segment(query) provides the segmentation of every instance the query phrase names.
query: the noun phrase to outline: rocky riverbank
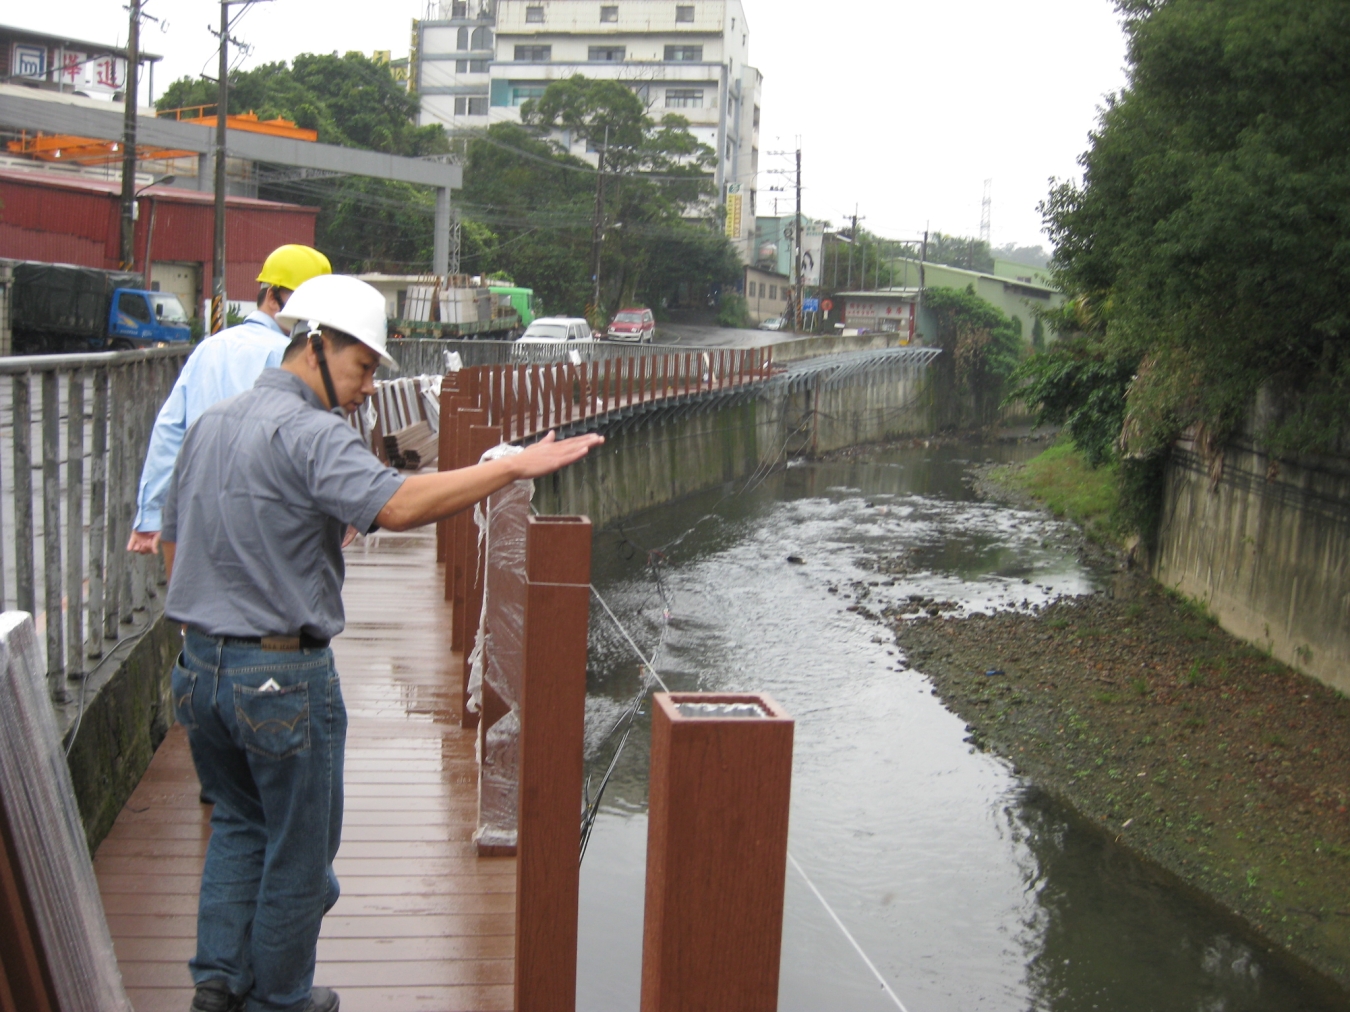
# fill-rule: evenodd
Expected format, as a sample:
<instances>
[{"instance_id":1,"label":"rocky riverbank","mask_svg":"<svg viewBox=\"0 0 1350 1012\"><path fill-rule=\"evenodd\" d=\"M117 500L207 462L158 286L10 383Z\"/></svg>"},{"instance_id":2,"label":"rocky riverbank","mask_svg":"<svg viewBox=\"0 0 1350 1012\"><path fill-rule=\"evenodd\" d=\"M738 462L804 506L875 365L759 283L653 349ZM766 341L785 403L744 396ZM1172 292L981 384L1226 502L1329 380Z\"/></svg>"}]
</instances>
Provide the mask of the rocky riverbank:
<instances>
[{"instance_id":1,"label":"rocky riverbank","mask_svg":"<svg viewBox=\"0 0 1350 1012\"><path fill-rule=\"evenodd\" d=\"M916 620L883 613L912 666L928 675L946 705L968 722L971 745L1006 756L1028 780L1059 796L1118 840L1242 917L1266 942L1306 962L1350 991L1350 700L1224 633L1198 606L1167 593L1147 577L1126 571L1122 560L1098 559L1116 569L1112 592L1059 601L1035 612L945 618L935 607ZM988 494L1002 495L981 467L971 480ZM1103 549L1084 543L1083 552L1095 556Z\"/></svg>"}]
</instances>

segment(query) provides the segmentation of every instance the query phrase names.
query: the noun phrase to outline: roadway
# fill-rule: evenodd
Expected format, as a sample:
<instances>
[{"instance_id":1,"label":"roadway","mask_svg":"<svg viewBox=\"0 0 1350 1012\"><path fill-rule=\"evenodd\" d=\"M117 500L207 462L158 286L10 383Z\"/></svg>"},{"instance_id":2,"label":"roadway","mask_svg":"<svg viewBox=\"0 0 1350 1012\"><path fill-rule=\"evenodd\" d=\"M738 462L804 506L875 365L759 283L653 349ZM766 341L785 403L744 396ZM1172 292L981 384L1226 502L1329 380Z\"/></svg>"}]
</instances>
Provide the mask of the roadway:
<instances>
[{"instance_id":1,"label":"roadway","mask_svg":"<svg viewBox=\"0 0 1350 1012\"><path fill-rule=\"evenodd\" d=\"M657 327L656 344L708 348L740 348L761 347L788 341L803 336L787 332L777 332L753 329L728 328L711 325L672 323L659 323Z\"/></svg>"}]
</instances>

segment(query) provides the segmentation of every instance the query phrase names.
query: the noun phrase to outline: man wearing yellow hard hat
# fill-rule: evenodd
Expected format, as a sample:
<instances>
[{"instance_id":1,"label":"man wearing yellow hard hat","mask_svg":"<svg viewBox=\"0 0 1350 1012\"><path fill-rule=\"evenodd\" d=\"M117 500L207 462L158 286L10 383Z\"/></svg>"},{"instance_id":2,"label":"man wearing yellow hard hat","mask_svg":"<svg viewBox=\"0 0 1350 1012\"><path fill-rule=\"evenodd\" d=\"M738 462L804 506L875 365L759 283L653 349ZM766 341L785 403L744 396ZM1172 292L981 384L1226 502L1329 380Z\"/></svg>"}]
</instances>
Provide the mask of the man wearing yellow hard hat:
<instances>
[{"instance_id":1,"label":"man wearing yellow hard hat","mask_svg":"<svg viewBox=\"0 0 1350 1012\"><path fill-rule=\"evenodd\" d=\"M275 320L293 291L310 278L333 273L329 261L320 251L305 245L289 244L278 247L267 257L257 278L261 286L257 298L257 308L240 324L206 338L188 359L154 423L138 491L137 509L127 549L141 554L154 554L158 549L163 501L186 430L209 406L252 388L264 368L279 366L290 339Z\"/></svg>"}]
</instances>

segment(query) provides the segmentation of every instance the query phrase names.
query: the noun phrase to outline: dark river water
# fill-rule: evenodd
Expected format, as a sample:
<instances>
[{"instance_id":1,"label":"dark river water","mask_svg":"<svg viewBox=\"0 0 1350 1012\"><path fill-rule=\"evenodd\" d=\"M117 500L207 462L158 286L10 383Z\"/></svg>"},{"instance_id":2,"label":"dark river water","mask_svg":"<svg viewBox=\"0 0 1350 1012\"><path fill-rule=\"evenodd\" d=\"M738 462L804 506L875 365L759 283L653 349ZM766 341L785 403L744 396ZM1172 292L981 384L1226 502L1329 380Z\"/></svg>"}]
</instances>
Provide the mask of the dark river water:
<instances>
[{"instance_id":1,"label":"dark river water","mask_svg":"<svg viewBox=\"0 0 1350 1012\"><path fill-rule=\"evenodd\" d=\"M968 746L964 724L935 698L923 673L908 668L886 628L848 609L861 583L873 610L916 594L977 611L1038 605L1058 595L1096 593L1106 580L1080 564L1069 529L1043 516L977 500L962 481L970 456L1003 460L1030 456L1038 447L962 447L892 451L862 460L794 466L747 488L745 481L650 512L596 538L594 583L635 639L672 690L767 691L796 719L790 851L909 1012L988 1010L1251 1012L1342 1009L1346 1005L1249 944L1234 923L1118 848L997 759ZM609 784L582 869L578 1008L598 1012L638 1009L646 835L648 724L644 711ZM897 1009L799 873L789 865L779 1008L788 1012ZM588 773L598 783L614 747L604 735L641 685L638 659L607 616L593 607L588 704ZM893 561L883 574L873 570L877 558Z\"/></svg>"}]
</instances>

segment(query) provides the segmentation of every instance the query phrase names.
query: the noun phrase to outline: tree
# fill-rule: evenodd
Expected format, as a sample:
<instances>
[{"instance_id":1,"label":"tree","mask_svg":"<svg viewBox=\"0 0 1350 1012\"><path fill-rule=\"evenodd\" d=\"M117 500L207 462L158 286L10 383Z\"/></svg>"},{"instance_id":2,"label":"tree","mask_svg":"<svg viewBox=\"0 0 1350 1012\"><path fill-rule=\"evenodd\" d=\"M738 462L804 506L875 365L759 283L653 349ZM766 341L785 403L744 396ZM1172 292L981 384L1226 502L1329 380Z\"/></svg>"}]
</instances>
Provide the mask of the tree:
<instances>
[{"instance_id":1,"label":"tree","mask_svg":"<svg viewBox=\"0 0 1350 1012\"><path fill-rule=\"evenodd\" d=\"M1105 360L1138 365L1122 413L1122 447L1134 455L1160 452L1186 426L1198 423L1219 438L1240 427L1259 388L1266 387L1286 406L1282 420L1265 434L1279 449L1324 449L1335 443L1350 422L1350 211L1350 104L1350 6L1309 0L1121 0L1129 41L1129 86L1108 102L1082 162L1084 182L1057 184L1043 206L1062 288L1072 295Z\"/></svg>"},{"instance_id":2,"label":"tree","mask_svg":"<svg viewBox=\"0 0 1350 1012\"><path fill-rule=\"evenodd\" d=\"M528 100L522 105L522 122L539 131L563 131L595 151L604 180L602 260L602 305L597 312L606 316L621 305L639 302L639 292L653 293L657 284L669 292L673 285L694 280L690 271L678 269L688 255L707 269L706 281L714 286L732 281L740 270L729 243L717 232L712 175L717 153L693 137L686 118L670 113L655 121L631 86L619 81L590 79L577 75L550 84L540 98ZM658 278L650 271L662 260L666 271ZM587 181L593 201L597 179L593 173ZM668 255L673 249L686 255L676 260ZM690 219L691 212L705 220Z\"/></svg>"},{"instance_id":3,"label":"tree","mask_svg":"<svg viewBox=\"0 0 1350 1012\"><path fill-rule=\"evenodd\" d=\"M933 365L941 383L958 394L969 394L973 399L976 425L991 424L1003 395L1004 385L1017 366L1023 350L1020 324L1008 318L1000 309L976 295L972 284L964 290L940 287L924 289L924 303L935 319L937 343L944 352ZM950 424L958 421L952 412L947 419Z\"/></svg>"},{"instance_id":4,"label":"tree","mask_svg":"<svg viewBox=\"0 0 1350 1012\"><path fill-rule=\"evenodd\" d=\"M280 62L230 74L229 114L255 112L262 119L281 117L318 132L320 142L415 157L448 153L449 141L440 125L417 127L418 99L393 79L388 67L353 51L345 55L301 54L290 65ZM260 195L275 199L319 204L316 240L340 270L425 271L432 265L434 198L430 191L410 184L360 177L343 177L333 181L285 180L262 183ZM169 86L156 104L160 110L215 104L216 90L212 82L183 78Z\"/></svg>"},{"instance_id":5,"label":"tree","mask_svg":"<svg viewBox=\"0 0 1350 1012\"><path fill-rule=\"evenodd\" d=\"M994 265L993 256L988 242L979 239L949 235L939 232L934 232L929 235L925 258L928 262L987 273L992 273Z\"/></svg>"}]
</instances>

